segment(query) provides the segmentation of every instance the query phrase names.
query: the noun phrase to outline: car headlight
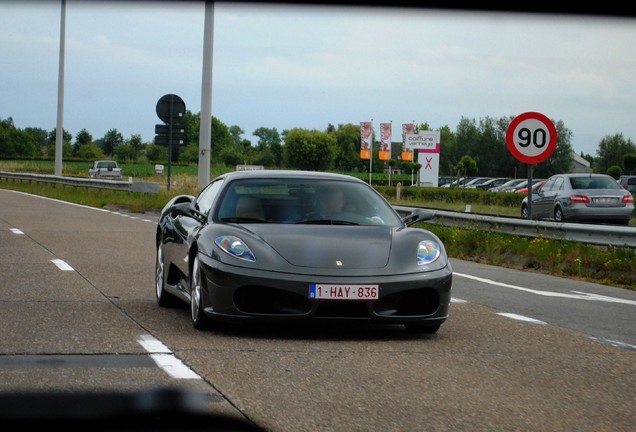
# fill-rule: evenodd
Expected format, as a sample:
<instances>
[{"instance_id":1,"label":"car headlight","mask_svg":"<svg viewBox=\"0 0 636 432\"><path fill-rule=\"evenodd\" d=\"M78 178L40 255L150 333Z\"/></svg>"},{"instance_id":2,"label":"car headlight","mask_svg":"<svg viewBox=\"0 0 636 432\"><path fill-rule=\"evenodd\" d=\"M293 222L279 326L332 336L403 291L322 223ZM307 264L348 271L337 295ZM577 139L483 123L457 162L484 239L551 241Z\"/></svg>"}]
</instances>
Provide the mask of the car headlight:
<instances>
[{"instance_id":1,"label":"car headlight","mask_svg":"<svg viewBox=\"0 0 636 432\"><path fill-rule=\"evenodd\" d=\"M429 264L433 262L438 259L441 253L441 249L440 245L433 241L429 240L424 240L419 243L417 253L417 265L424 265Z\"/></svg>"},{"instance_id":2,"label":"car headlight","mask_svg":"<svg viewBox=\"0 0 636 432\"><path fill-rule=\"evenodd\" d=\"M255 256L246 244L237 237L233 236L220 236L215 239L215 243L221 250L229 255L239 259L251 262L255 262L256 260Z\"/></svg>"}]
</instances>

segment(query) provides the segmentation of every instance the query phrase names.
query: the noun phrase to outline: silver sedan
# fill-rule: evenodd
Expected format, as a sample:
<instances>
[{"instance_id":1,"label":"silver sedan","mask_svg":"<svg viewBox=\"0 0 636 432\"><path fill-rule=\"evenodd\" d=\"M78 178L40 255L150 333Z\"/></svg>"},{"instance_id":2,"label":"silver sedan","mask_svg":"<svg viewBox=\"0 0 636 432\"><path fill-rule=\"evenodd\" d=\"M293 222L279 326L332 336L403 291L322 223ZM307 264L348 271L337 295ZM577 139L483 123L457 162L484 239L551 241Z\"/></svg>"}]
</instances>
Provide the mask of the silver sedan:
<instances>
[{"instance_id":1,"label":"silver sedan","mask_svg":"<svg viewBox=\"0 0 636 432\"><path fill-rule=\"evenodd\" d=\"M524 198L521 204L521 216L525 218L553 220L559 222L585 222L608 223L628 225L634 211L634 197L627 191L621 188L611 176L603 174L584 173L554 174L542 186L532 193L532 204L530 210L528 204L528 197Z\"/></svg>"}]
</instances>

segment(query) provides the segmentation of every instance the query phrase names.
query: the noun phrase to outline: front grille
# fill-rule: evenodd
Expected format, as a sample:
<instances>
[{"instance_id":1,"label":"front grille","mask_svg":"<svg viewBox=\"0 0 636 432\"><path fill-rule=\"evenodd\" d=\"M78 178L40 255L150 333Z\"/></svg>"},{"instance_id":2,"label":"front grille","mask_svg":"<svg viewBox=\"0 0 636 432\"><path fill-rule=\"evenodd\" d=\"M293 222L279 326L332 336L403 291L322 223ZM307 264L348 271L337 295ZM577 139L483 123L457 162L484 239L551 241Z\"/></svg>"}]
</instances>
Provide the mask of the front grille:
<instances>
[{"instance_id":1,"label":"front grille","mask_svg":"<svg viewBox=\"0 0 636 432\"><path fill-rule=\"evenodd\" d=\"M234 302L236 307L240 310L246 313L272 315L299 315L306 314L310 311L311 305L309 299L302 296L285 291L269 287L257 286L244 286L236 290L234 297Z\"/></svg>"}]
</instances>

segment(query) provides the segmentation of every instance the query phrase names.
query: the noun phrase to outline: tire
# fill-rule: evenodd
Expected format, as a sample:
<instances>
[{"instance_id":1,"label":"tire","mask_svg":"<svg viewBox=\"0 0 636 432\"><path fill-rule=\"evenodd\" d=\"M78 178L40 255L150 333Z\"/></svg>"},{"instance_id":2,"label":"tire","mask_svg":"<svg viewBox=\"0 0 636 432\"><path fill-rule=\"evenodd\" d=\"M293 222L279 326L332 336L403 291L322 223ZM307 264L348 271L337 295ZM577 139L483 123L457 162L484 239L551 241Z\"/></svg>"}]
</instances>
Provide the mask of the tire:
<instances>
[{"instance_id":1,"label":"tire","mask_svg":"<svg viewBox=\"0 0 636 432\"><path fill-rule=\"evenodd\" d=\"M528 206L525 204L523 204L521 208L521 217L524 219L528 219Z\"/></svg>"},{"instance_id":2,"label":"tire","mask_svg":"<svg viewBox=\"0 0 636 432\"><path fill-rule=\"evenodd\" d=\"M191 296L190 300L191 318L193 327L198 330L205 330L211 328L211 321L205 314L203 307L203 282L202 271L201 271L199 258L195 256L191 274Z\"/></svg>"},{"instance_id":3,"label":"tire","mask_svg":"<svg viewBox=\"0 0 636 432\"><path fill-rule=\"evenodd\" d=\"M565 218L564 217L562 208L560 206L556 206L554 212L554 220L557 222L565 222Z\"/></svg>"},{"instance_id":4,"label":"tire","mask_svg":"<svg viewBox=\"0 0 636 432\"><path fill-rule=\"evenodd\" d=\"M404 325L407 331L411 333L426 334L434 334L440 329L441 325L437 324L438 325L429 325L418 323L406 323Z\"/></svg>"},{"instance_id":5,"label":"tire","mask_svg":"<svg viewBox=\"0 0 636 432\"><path fill-rule=\"evenodd\" d=\"M160 239L157 246L155 279L156 291L156 299L159 306L164 307L173 307L179 305L179 301L175 296L165 291L165 265L163 259L163 243Z\"/></svg>"}]
</instances>

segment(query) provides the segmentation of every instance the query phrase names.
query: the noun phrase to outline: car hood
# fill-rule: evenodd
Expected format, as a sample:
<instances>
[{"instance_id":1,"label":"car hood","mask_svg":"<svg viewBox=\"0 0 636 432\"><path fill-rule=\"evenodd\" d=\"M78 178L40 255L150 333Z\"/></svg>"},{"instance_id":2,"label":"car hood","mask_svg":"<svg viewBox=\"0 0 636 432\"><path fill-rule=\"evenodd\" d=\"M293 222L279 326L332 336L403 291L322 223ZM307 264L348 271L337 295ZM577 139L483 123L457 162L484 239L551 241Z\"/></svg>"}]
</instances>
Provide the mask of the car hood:
<instances>
[{"instance_id":1,"label":"car hood","mask_svg":"<svg viewBox=\"0 0 636 432\"><path fill-rule=\"evenodd\" d=\"M251 224L248 229L272 248L283 258L291 264L297 266L316 268L353 268L366 269L386 267L391 252L393 233L396 227L380 226L307 225L267 224Z\"/></svg>"}]
</instances>

